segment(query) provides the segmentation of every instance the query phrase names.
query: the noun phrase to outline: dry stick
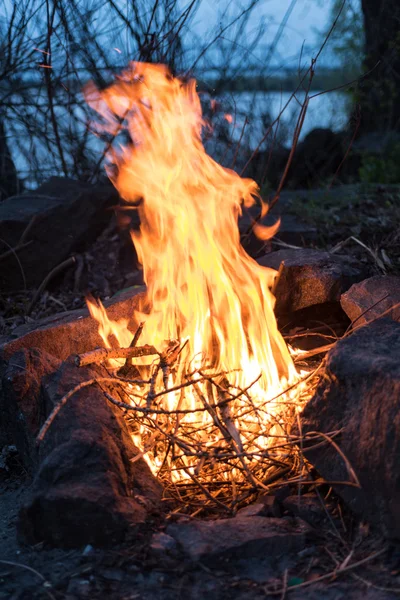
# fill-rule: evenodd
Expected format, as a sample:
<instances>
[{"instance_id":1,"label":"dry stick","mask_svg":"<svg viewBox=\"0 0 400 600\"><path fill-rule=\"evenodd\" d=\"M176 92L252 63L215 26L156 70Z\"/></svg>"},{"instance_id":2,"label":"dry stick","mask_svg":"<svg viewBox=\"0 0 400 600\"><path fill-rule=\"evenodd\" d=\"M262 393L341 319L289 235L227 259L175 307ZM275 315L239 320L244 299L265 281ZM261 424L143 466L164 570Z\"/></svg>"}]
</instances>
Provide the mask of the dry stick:
<instances>
[{"instance_id":1,"label":"dry stick","mask_svg":"<svg viewBox=\"0 0 400 600\"><path fill-rule=\"evenodd\" d=\"M196 476L191 473L189 469L188 469L184 466L182 466L182 468L193 481L203 492L209 499L212 502L223 508L225 511L230 512L229 507L220 501L210 493L204 485L198 480Z\"/></svg>"},{"instance_id":2,"label":"dry stick","mask_svg":"<svg viewBox=\"0 0 400 600\"><path fill-rule=\"evenodd\" d=\"M143 321L144 322L140 322L132 340L129 347L132 348L136 347L138 341L142 333L145 322ZM128 375L130 370L133 365L132 361L132 357L127 357L125 363L121 368L118 373L121 375Z\"/></svg>"},{"instance_id":3,"label":"dry stick","mask_svg":"<svg viewBox=\"0 0 400 600\"><path fill-rule=\"evenodd\" d=\"M322 346L316 348L311 350L302 352L302 353L295 357L295 362L303 359L312 357L317 355L323 353L327 352L335 346L337 342L335 340L335 342Z\"/></svg>"},{"instance_id":4,"label":"dry stick","mask_svg":"<svg viewBox=\"0 0 400 600\"><path fill-rule=\"evenodd\" d=\"M74 292L78 292L81 278L85 264L84 259L81 255L77 255L76 258L77 266L75 270L74 279L74 287L73 285Z\"/></svg>"},{"instance_id":5,"label":"dry stick","mask_svg":"<svg viewBox=\"0 0 400 600\"><path fill-rule=\"evenodd\" d=\"M368 312L390 296L389 292L383 297L362 312L349 327L341 339L348 336L349 333L352 333L361 327L365 327L365 324L362 324L354 328L354 324L360 319ZM337 342L333 342L333 343L305 352L299 355L298 358L300 360L304 358L309 358L324 352L327 352L336 345ZM397 303L367 323L369 324L381 318L392 311L400 306L400 303Z\"/></svg>"},{"instance_id":6,"label":"dry stick","mask_svg":"<svg viewBox=\"0 0 400 600\"><path fill-rule=\"evenodd\" d=\"M72 256L61 263L51 270L45 278L35 293L28 307L26 314L30 315L31 312L39 297L45 289L52 278L56 275L76 262L76 257Z\"/></svg>"},{"instance_id":7,"label":"dry stick","mask_svg":"<svg viewBox=\"0 0 400 600\"><path fill-rule=\"evenodd\" d=\"M400 593L400 589L383 587L384 586L379 586L368 580L354 573L350 573L352 578L362 582L368 587L372 587L381 591L385 591L389 592ZM343 567L347 565L353 554L353 550L349 553L345 560L341 563L337 560L333 553L324 545L325 552L326 551L335 564L337 568L341 565Z\"/></svg>"},{"instance_id":8,"label":"dry stick","mask_svg":"<svg viewBox=\"0 0 400 600\"><path fill-rule=\"evenodd\" d=\"M82 367L94 364L101 364L109 359L124 358L136 358L145 356L158 355L158 351L152 345L146 345L139 347L132 347L115 349L99 348L77 356L75 358L75 363L77 367Z\"/></svg>"},{"instance_id":9,"label":"dry stick","mask_svg":"<svg viewBox=\"0 0 400 600\"><path fill-rule=\"evenodd\" d=\"M306 94L306 98L303 104L301 109L296 127L293 138L292 145L288 159L286 163L285 168L279 183L278 188L272 200L269 204L269 211L273 208L278 201L282 190L293 159L294 154L296 150L300 134L302 130L303 126L309 103L309 99L308 94L310 89L314 74L314 60L312 66L310 73L310 76L308 88Z\"/></svg>"},{"instance_id":10,"label":"dry stick","mask_svg":"<svg viewBox=\"0 0 400 600\"><path fill-rule=\"evenodd\" d=\"M30 240L30 241L20 244L19 242L14 248L11 248L0 255L0 261L8 257L8 256L15 255L18 251L23 249L32 244L34 240ZM0 240L4 243L5 243L4 240Z\"/></svg>"},{"instance_id":11,"label":"dry stick","mask_svg":"<svg viewBox=\"0 0 400 600\"><path fill-rule=\"evenodd\" d=\"M26 289L26 279L24 270L16 250L9 245L4 239L0 239L0 242L7 246L9 249L5 254L14 256L17 262L22 276L24 288L25 291Z\"/></svg>"},{"instance_id":12,"label":"dry stick","mask_svg":"<svg viewBox=\"0 0 400 600\"><path fill-rule=\"evenodd\" d=\"M295 131L292 146L288 160L286 164L284 173L281 178L277 191L272 201L269 206L269 211L275 205L278 200L291 164L304 121L310 98L309 94L312 82L315 72L315 66L335 27L339 19L347 0L343 0L337 15L318 52L315 58L312 59L310 66L291 95L276 119L271 124L256 148L243 168L241 172L242 175L258 152L262 144L268 136L274 125L279 122L280 118L288 106L302 86L307 76L309 75L308 87L305 89L306 97L301 109ZM260 220L262 214L261 211L254 221L257 222ZM251 233L252 225L246 233L246 237ZM350 83L343 86L350 85Z\"/></svg>"},{"instance_id":13,"label":"dry stick","mask_svg":"<svg viewBox=\"0 0 400 600\"><path fill-rule=\"evenodd\" d=\"M232 448L241 463L250 483L255 487L257 487L257 483L246 462L244 453L243 452L243 444L238 430L231 415L230 405L224 402L226 398L224 391L219 391L218 396L224 404L220 410L222 419L231 439L229 441Z\"/></svg>"},{"instance_id":14,"label":"dry stick","mask_svg":"<svg viewBox=\"0 0 400 600\"><path fill-rule=\"evenodd\" d=\"M26 239L36 220L36 214L30 220L27 226L23 232L17 244L14 248L11 248L2 254L0 256L0 260L1 260L13 254L31 244L34 240L26 241Z\"/></svg>"},{"instance_id":15,"label":"dry stick","mask_svg":"<svg viewBox=\"0 0 400 600\"><path fill-rule=\"evenodd\" d=\"M234 169L236 162L241 143L242 139L244 134L245 128L247 125L248 121L246 115L245 119L240 136L239 140L237 144L236 148L231 167L231 169Z\"/></svg>"},{"instance_id":16,"label":"dry stick","mask_svg":"<svg viewBox=\"0 0 400 600\"><path fill-rule=\"evenodd\" d=\"M55 598L53 594L44 585L49 583L43 575L39 572L30 566L15 562L6 560L0 560L0 564L8 565L26 570L37 576L42 581L44 588L45 593L52 599L50 600L55 600Z\"/></svg>"},{"instance_id":17,"label":"dry stick","mask_svg":"<svg viewBox=\"0 0 400 600\"><path fill-rule=\"evenodd\" d=\"M144 407L128 404L122 401L117 400L108 393L104 392L108 400L120 408L128 411L148 414L173 415L178 415L193 414L201 412L209 412L210 406L206 406L189 409L157 409L145 406ZM100 378L95 381L99 382L104 381L122 384L126 382L131 383L149 384L152 381L126 380L118 380L120 379L109 377L111 378ZM163 391L162 395L174 391L193 385L193 386L206 380L205 378L201 378ZM224 400L221 404L225 404L234 400L236 397ZM220 404L215 404L217 408ZM162 394L159 393L157 396Z\"/></svg>"},{"instance_id":18,"label":"dry stick","mask_svg":"<svg viewBox=\"0 0 400 600\"><path fill-rule=\"evenodd\" d=\"M288 588L288 571L287 567L284 571L283 578L282 592L280 598L280 600L285 600L286 595Z\"/></svg>"},{"instance_id":19,"label":"dry stick","mask_svg":"<svg viewBox=\"0 0 400 600\"><path fill-rule=\"evenodd\" d=\"M290 153L287 161L276 192L268 207L268 213L273 208L278 201L289 171L297 145L307 111L309 102L308 94L314 73L314 70L311 70L310 75L309 86L306 94L306 98L301 108L300 112L294 133ZM250 234L254 225L262 218L262 211L260 211L246 232L244 239L246 239Z\"/></svg>"},{"instance_id":20,"label":"dry stick","mask_svg":"<svg viewBox=\"0 0 400 600\"><path fill-rule=\"evenodd\" d=\"M55 15L56 15L57 3L54 3L52 12L50 16L50 9L49 0L46 0L47 28L47 32L46 49L47 53L43 55L44 66L49 68L44 68L44 74L49 107L50 111L50 117L57 147L63 171L66 177L69 175L66 161L64 156L64 152L60 137L58 120L57 120L55 112L54 97L52 83L52 57L51 40L53 31Z\"/></svg>"},{"instance_id":21,"label":"dry stick","mask_svg":"<svg viewBox=\"0 0 400 600\"><path fill-rule=\"evenodd\" d=\"M83 388L101 382L118 383L122 384L123 382L128 383L139 384L148 383L140 380L122 380L112 377L98 377L82 382L76 386L61 398L60 402L55 406L43 425L37 437L36 442L38 444L42 442L50 426L61 409L72 396Z\"/></svg>"},{"instance_id":22,"label":"dry stick","mask_svg":"<svg viewBox=\"0 0 400 600\"><path fill-rule=\"evenodd\" d=\"M358 115L356 125L351 139L347 149L330 182L327 189L330 190L340 171L343 165L347 159L353 145L359 129L361 122L360 108L358 105Z\"/></svg>"},{"instance_id":23,"label":"dry stick","mask_svg":"<svg viewBox=\"0 0 400 600\"><path fill-rule=\"evenodd\" d=\"M360 240L354 236L350 236L345 240L337 244L329 253L334 253L338 250L344 247L349 241L353 241L359 245L367 251L372 257L380 269L381 269L385 274L387 270L383 262L379 257L376 252L375 252Z\"/></svg>"},{"instance_id":24,"label":"dry stick","mask_svg":"<svg viewBox=\"0 0 400 600\"><path fill-rule=\"evenodd\" d=\"M335 577L341 574L354 569L372 560L373 560L387 551L386 547L381 550L357 562L342 568L336 569L335 570L318 577L310 581L307 581L293 586L289 586L288 591L292 591L296 589L300 589L327 579ZM270 591L264 588L265 595L281 595L283 590Z\"/></svg>"},{"instance_id":25,"label":"dry stick","mask_svg":"<svg viewBox=\"0 0 400 600\"><path fill-rule=\"evenodd\" d=\"M355 323L370 310L378 304L387 298L391 294L388 294L382 298L371 306L369 307L360 315L355 320L349 327L343 335L341 339L345 338L352 334L359 329L371 324L400 307L400 302L395 304L366 323L363 323L354 328L354 323Z\"/></svg>"}]
</instances>

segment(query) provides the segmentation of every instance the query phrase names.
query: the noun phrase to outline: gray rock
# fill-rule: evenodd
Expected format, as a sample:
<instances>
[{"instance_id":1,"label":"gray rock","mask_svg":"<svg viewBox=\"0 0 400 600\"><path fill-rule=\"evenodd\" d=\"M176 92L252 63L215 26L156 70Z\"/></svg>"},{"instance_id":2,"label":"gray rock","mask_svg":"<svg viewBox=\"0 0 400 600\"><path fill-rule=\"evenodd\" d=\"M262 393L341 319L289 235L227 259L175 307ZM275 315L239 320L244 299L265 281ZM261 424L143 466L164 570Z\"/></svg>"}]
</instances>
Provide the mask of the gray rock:
<instances>
[{"instance_id":1,"label":"gray rock","mask_svg":"<svg viewBox=\"0 0 400 600\"><path fill-rule=\"evenodd\" d=\"M178 546L176 540L172 537L162 532L159 532L152 535L150 546L151 550L156 553L172 553L176 552Z\"/></svg>"},{"instance_id":2,"label":"gray rock","mask_svg":"<svg viewBox=\"0 0 400 600\"><path fill-rule=\"evenodd\" d=\"M8 198L0 204L0 237L3 247L1 253L11 248L16 248L22 235L33 218L35 218L25 239L29 244L16 251L18 258L12 253L0 262L0 287L2 291L23 289L26 282L26 286L38 286L51 270L74 252L78 252L97 237L110 218L109 208L118 202L118 194L110 183L95 185L79 182L67 178L53 177L36 190Z\"/></svg>"},{"instance_id":3,"label":"gray rock","mask_svg":"<svg viewBox=\"0 0 400 600\"><path fill-rule=\"evenodd\" d=\"M211 521L195 521L174 523L168 526L167 533L179 543L185 553L189 555L192 560L211 560L231 558L236 559L258 557L266 555L272 560L282 555L300 551L305 545L310 529L304 522L299 519L288 520L255 516L238 517Z\"/></svg>"},{"instance_id":4,"label":"gray rock","mask_svg":"<svg viewBox=\"0 0 400 600\"><path fill-rule=\"evenodd\" d=\"M265 504L261 503L255 503L244 507L238 510L236 516L240 518L246 517L263 516L273 516L268 514L268 508Z\"/></svg>"},{"instance_id":5,"label":"gray rock","mask_svg":"<svg viewBox=\"0 0 400 600\"><path fill-rule=\"evenodd\" d=\"M378 275L355 284L345 293L342 296L340 301L343 309L352 322L357 321L356 325L362 325L380 316L383 312L400 303L400 277L394 276L380 276ZM387 313L387 316L396 321L400 321L400 305L392 311Z\"/></svg>"},{"instance_id":6,"label":"gray rock","mask_svg":"<svg viewBox=\"0 0 400 600\"><path fill-rule=\"evenodd\" d=\"M314 396L306 406L301 417L303 436L310 432L340 432L333 439L349 462L360 483L360 488L351 485L331 484L356 515L376 526L386 537L400 539L400 472L399 468L400 446L400 324L388 319L381 319L359 329L352 335L338 342L328 356L324 376ZM314 444L309 448L304 440L304 455L327 481L338 482L355 482L343 458L331 443Z\"/></svg>"},{"instance_id":7,"label":"gray rock","mask_svg":"<svg viewBox=\"0 0 400 600\"><path fill-rule=\"evenodd\" d=\"M0 380L0 413L2 417L2 423L8 438L15 444L24 467L28 473L32 473L37 465L37 453L35 445L35 439L42 424L45 411L42 384L43 378L57 370L60 365L60 361L37 348L24 348L15 353L9 363L3 363L3 374Z\"/></svg>"},{"instance_id":8,"label":"gray rock","mask_svg":"<svg viewBox=\"0 0 400 600\"><path fill-rule=\"evenodd\" d=\"M315 494L305 494L300 496L290 496L283 500L283 507L293 515L302 519L314 527L318 527L325 523L328 518L323 506L318 498Z\"/></svg>"},{"instance_id":9,"label":"gray rock","mask_svg":"<svg viewBox=\"0 0 400 600\"><path fill-rule=\"evenodd\" d=\"M257 502L244 507L237 511L237 517L250 517L254 516L275 517L279 518L282 512L278 501L276 497L267 495L261 495Z\"/></svg>"},{"instance_id":10,"label":"gray rock","mask_svg":"<svg viewBox=\"0 0 400 600\"><path fill-rule=\"evenodd\" d=\"M83 387L64 405L51 425L39 449L39 466L30 493L19 514L18 531L24 541L33 544L43 541L56 546L67 547L81 547L88 544L102 545L122 541L132 526L145 521L149 512L160 510L161 486L151 473L147 463L141 458L132 462L139 452L133 444L120 410L106 401L102 389L98 386ZM78 368L72 360L63 363L58 371L44 378L42 384L46 408L45 417L64 395L82 381L107 375L108 371L104 367ZM137 500L139 496L147 499L146 508Z\"/></svg>"},{"instance_id":11,"label":"gray rock","mask_svg":"<svg viewBox=\"0 0 400 600\"><path fill-rule=\"evenodd\" d=\"M3 344L0 348L0 358L7 361L14 353L23 348L38 348L58 359L64 360L72 354L82 353L104 345L99 335L97 322L90 316L87 309L83 309L61 313L44 319L32 325L24 325L17 328L13 331L13 338ZM137 324L134 319L134 310L139 308L139 303L145 303L144 287L135 287L123 291L104 303L110 320L129 319L128 327L135 331Z\"/></svg>"},{"instance_id":12,"label":"gray rock","mask_svg":"<svg viewBox=\"0 0 400 600\"><path fill-rule=\"evenodd\" d=\"M283 261L284 267L276 289L276 314L283 314L293 312L307 307L330 302L339 302L342 294L354 283L362 279L363 275L361 268L356 264L345 257L341 257L332 254L311 249L287 249L270 253L256 260L260 265L278 270Z\"/></svg>"}]
</instances>

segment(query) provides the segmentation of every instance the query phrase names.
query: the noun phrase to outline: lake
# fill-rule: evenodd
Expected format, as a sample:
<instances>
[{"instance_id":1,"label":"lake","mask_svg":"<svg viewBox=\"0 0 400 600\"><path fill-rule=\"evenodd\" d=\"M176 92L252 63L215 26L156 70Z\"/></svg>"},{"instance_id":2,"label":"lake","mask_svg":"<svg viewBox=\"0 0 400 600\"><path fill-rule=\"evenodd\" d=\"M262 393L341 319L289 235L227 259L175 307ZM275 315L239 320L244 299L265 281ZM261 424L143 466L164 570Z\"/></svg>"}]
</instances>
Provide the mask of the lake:
<instances>
[{"instance_id":1,"label":"lake","mask_svg":"<svg viewBox=\"0 0 400 600\"><path fill-rule=\"evenodd\" d=\"M257 147L272 120L276 119L292 95L287 92L236 92L223 94L218 100L219 106L216 122L219 118L219 130L223 129L224 133L233 143L230 152L233 153L238 141L242 137L241 145L245 162L249 152ZM35 170L40 171L42 178L62 174L58 163L56 147L45 145L39 120L34 128L35 138L15 120L13 124L16 140L10 136L10 148L18 171L26 186L31 188L36 186ZM349 109L348 96L342 92L332 92L309 99L309 105L300 137L300 141L313 129L319 127L330 128L336 131L346 128ZM295 128L296 122L304 97L304 93L292 99L281 116L278 130L274 130L268 139L272 142L275 134L277 142L290 146ZM69 143L62 144L66 151L68 164L73 164L74 157L71 149L86 129L85 116L82 110L73 107L69 112L58 112L59 117L65 125L62 129L74 131L69 136ZM217 159L224 154L224 146L212 139L206 145L207 151ZM101 156L104 145L93 134L88 143L96 158ZM202 99L207 106L208 97L203 94ZM32 145L37 150L33 161ZM47 119L46 127L52 126ZM226 165L231 163L223 161Z\"/></svg>"},{"instance_id":2,"label":"lake","mask_svg":"<svg viewBox=\"0 0 400 600\"><path fill-rule=\"evenodd\" d=\"M288 104L281 117L277 135L280 142L286 145L290 145L301 108L301 104L304 100L304 93L297 94L296 98L292 98L289 92L242 92L231 94L225 94L222 100L233 120L231 131L232 137L238 140L242 133L246 115L249 122L246 126L242 140L252 149L256 148L265 133L269 123L278 117L284 107ZM338 91L320 95L316 91L311 96L316 95L310 99L306 115L300 136L301 141L310 131L316 128L329 128L335 131L340 131L346 127L350 108L348 95Z\"/></svg>"}]
</instances>

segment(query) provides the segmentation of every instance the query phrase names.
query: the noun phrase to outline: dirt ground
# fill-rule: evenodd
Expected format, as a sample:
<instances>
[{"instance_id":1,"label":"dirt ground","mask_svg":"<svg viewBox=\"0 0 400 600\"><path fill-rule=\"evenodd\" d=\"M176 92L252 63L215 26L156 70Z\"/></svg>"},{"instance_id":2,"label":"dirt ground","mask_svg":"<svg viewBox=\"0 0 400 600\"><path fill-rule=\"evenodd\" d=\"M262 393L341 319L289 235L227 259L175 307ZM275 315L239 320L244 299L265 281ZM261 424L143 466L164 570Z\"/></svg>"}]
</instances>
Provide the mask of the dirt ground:
<instances>
[{"instance_id":1,"label":"dirt ground","mask_svg":"<svg viewBox=\"0 0 400 600\"><path fill-rule=\"evenodd\" d=\"M365 526L349 520L339 536L329 527L315 532L315 540L296 556L284 556L277 562L264 555L251 560L246 557L220 565L193 562L182 554L174 556L154 551L151 546L151 535L163 525L153 522L129 534L125 544L105 549L88 547L71 550L52 549L39 545L30 547L18 542L16 530L18 512L29 492L30 481L21 470L17 456L9 471L0 470L0 600L37 600L41 599L90 600L168 600L212 598L218 600L274 597L283 599L378 600L400 597L400 546L385 543ZM377 273L400 273L400 239L397 229L399 210L399 189L380 189L352 192L350 197L338 192L287 205L287 210L318 228L319 239L311 244L324 249L352 237L344 246L360 260L369 261ZM77 279L77 271L63 274L38 299L30 316L26 316L26 309L32 297L32 291L14 295L0 296L0 334L7 335L15 327L24 322L31 322L53 313L84 305L84 291L90 291L104 298L125 287L141 283L141 273L126 258L126 251L115 229L110 227L84 256L84 268ZM351 566L360 561L365 561L358 567Z\"/></svg>"},{"instance_id":2,"label":"dirt ground","mask_svg":"<svg viewBox=\"0 0 400 600\"><path fill-rule=\"evenodd\" d=\"M18 541L16 527L18 512L29 492L29 482L23 473L18 473L17 461L11 472L2 475L0 511L0 600L83 600L87 599L100 600L174 600L188 598L199 600L208 597L219 600L276 597L296 600L304 598L334 600L345 599L388 600L400 597L400 546L388 544L370 532L367 526L347 521L348 531L339 530L340 538L329 526L315 532L310 543L296 555L286 555L274 560L262 555L249 559L245 556L220 563L193 561L183 554L174 555L154 550L151 545L152 533L164 528L162 523L149 523L130 533L124 545L96 549L90 546L73 550L54 549L42 545L26 546ZM334 574L339 565L352 565L364 560L360 567Z\"/></svg>"}]
</instances>

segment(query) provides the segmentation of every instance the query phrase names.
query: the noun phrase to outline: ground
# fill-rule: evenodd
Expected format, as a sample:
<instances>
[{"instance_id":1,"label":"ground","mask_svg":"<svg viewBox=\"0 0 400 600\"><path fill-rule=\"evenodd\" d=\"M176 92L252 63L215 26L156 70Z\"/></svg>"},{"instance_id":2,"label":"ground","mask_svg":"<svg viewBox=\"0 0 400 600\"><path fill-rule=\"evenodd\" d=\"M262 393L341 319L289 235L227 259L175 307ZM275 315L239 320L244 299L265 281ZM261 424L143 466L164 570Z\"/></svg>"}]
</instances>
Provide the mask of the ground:
<instances>
[{"instance_id":1,"label":"ground","mask_svg":"<svg viewBox=\"0 0 400 600\"><path fill-rule=\"evenodd\" d=\"M389 600L400 595L400 547L388 545L363 527L351 535L345 535L342 542L328 529L315 535L315 541L296 556L282 556L278 564L272 564L268 557L261 557L257 560L242 559L216 566L192 561L184 557L172 558L165 554L153 553L149 547L151 532L159 527L155 522L144 530L135 532L130 541L123 545L106 549L82 548L74 550L53 549L40 546L26 547L17 541L15 528L18 510L28 492L29 482L12 474L7 480L3 479L0 512L0 600L40 600L44 599L89 600L174 600L188 598L201 600L207 596L217 600L277 597L335 600L349 598L356 600ZM338 576L332 575L318 583L317 578L333 572L338 558L347 556L352 552L350 563L367 559L363 566ZM307 582L307 587L294 588L289 594L289 588ZM373 554L383 552L374 560L368 560ZM351 544L346 542L345 537L354 539Z\"/></svg>"},{"instance_id":2,"label":"ground","mask_svg":"<svg viewBox=\"0 0 400 600\"><path fill-rule=\"evenodd\" d=\"M245 556L240 560L217 565L193 562L183 555L173 556L152 550L150 544L152 534L163 526L158 522L151 523L144 529L132 532L124 545L107 549L81 548L73 550L52 549L41 546L29 547L17 541L16 526L18 511L29 491L30 480L22 471L17 456L7 469L0 470L0 600L37 600L46 598L72 600L89 599L144 600L201 599L207 596L216 600L275 597L295 599L306 598L378 600L394 598L400 596L400 546L386 542L364 524L358 524L347 514L339 536L328 526L316 531L314 541L298 554L273 563L266 556L249 562ZM400 237L397 229L400 213L400 191L398 187L372 186L368 188L341 188L304 195L304 200L286 198L284 206L287 213L303 220L317 228L317 238L303 243L325 249L347 240L343 251L356 255L359 260L367 261L376 272L400 273ZM0 295L0 334L6 335L17 325L55 312L82 306L85 289L106 297L129 285L140 283L140 273L124 261L121 242L116 229L111 226L84 255L84 269L82 273L71 272L58 277L36 302L29 317L26 312L33 291L15 295ZM365 559L361 566L335 575L334 571L346 561L348 566ZM320 582L317 578L329 574Z\"/></svg>"}]
</instances>

